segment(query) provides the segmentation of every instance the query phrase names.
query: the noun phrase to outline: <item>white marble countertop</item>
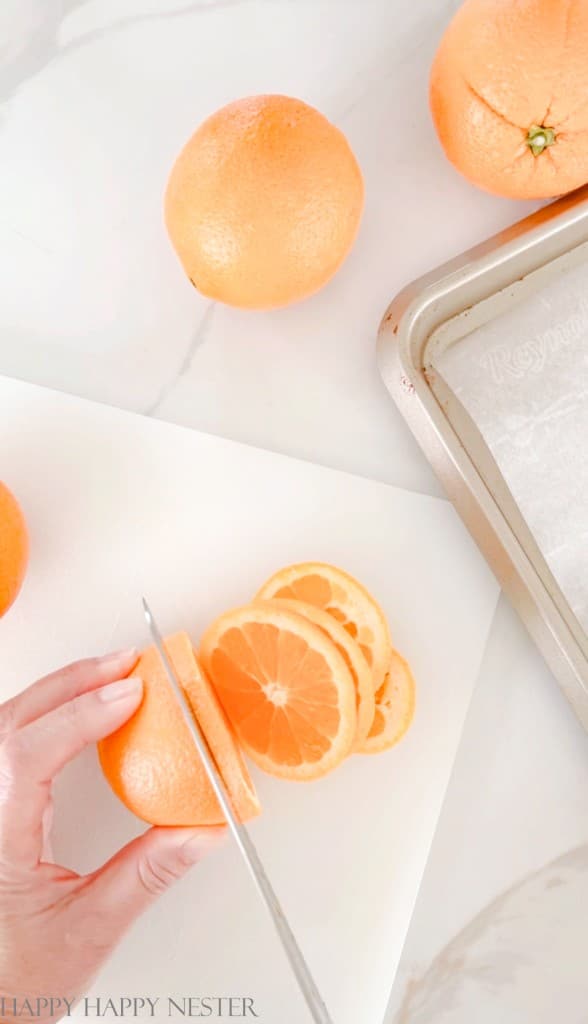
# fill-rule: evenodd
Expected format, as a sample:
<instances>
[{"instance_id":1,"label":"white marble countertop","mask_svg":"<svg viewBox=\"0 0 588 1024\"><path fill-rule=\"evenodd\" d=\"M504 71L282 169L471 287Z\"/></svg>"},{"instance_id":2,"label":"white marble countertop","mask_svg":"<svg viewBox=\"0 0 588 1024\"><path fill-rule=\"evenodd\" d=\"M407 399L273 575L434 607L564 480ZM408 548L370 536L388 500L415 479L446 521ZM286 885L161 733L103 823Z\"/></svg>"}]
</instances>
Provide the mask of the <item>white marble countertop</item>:
<instances>
[{"instance_id":1,"label":"white marble countertop","mask_svg":"<svg viewBox=\"0 0 588 1024\"><path fill-rule=\"evenodd\" d=\"M380 382L375 361L375 335L384 308L403 284L529 212L532 207L486 196L460 179L441 156L427 112L427 74L434 48L457 0L183 0L3 0L0 12L0 235L1 241L0 372L429 493L441 493L430 469ZM576 951L585 946L584 910L588 885L588 762L585 737L511 610L502 601L396 985L390 1019L400 1024L492 1022L548 1024L557 1010L567 1024L585 1022L585 971ZM295 94L322 109L348 136L365 173L368 203L358 243L342 271L318 297L283 312L248 314L217 306L198 296L181 274L162 227L161 198L167 174L178 148L205 115L236 96L266 91ZM498 903L491 902L535 872L541 872ZM554 870L546 865L566 853L569 857Z\"/></svg>"}]
</instances>

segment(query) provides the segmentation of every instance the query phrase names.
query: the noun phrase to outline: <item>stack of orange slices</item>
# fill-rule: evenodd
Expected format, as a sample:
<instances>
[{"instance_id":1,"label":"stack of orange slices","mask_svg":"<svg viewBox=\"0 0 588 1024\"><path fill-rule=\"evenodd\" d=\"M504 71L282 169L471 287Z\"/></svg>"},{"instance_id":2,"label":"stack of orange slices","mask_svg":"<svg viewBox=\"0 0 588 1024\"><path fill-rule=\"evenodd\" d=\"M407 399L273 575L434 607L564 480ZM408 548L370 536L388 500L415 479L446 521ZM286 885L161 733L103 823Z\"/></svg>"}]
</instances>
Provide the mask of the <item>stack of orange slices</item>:
<instances>
[{"instance_id":1,"label":"stack of orange slices","mask_svg":"<svg viewBox=\"0 0 588 1024\"><path fill-rule=\"evenodd\" d=\"M376 600L358 581L340 569L324 563L310 562L285 567L267 580L251 603L221 615L204 634L197 658L185 632L166 639L168 653L242 820L255 816L261 809L240 750L244 751L259 768L283 779L309 781L328 774L352 753L375 753L389 749L403 737L412 722L415 699L414 681L408 664L392 647L386 618ZM100 743L100 758L104 772L115 792L131 810L147 821L168 825L221 823L223 816L207 781L169 687L157 652L151 647L142 656L134 672L143 679L145 695L139 710L120 730Z\"/></svg>"}]
</instances>

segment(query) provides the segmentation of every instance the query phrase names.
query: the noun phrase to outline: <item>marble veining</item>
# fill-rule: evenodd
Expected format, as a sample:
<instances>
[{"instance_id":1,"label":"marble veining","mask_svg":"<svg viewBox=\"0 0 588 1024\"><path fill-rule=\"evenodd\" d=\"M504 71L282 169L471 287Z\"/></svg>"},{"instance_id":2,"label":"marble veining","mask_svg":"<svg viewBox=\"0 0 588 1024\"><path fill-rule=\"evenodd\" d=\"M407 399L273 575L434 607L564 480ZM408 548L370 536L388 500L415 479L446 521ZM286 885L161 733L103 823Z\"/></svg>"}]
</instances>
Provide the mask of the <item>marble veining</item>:
<instances>
[{"instance_id":1,"label":"marble veining","mask_svg":"<svg viewBox=\"0 0 588 1024\"><path fill-rule=\"evenodd\" d=\"M155 401L143 410L144 414L148 416L155 416L159 413L164 402L169 398L178 382L189 373L198 349L204 344L209 336L216 306L215 302L210 302L200 322L197 326L188 342L185 353L179 366L171 375L168 381L164 383Z\"/></svg>"},{"instance_id":2,"label":"marble veining","mask_svg":"<svg viewBox=\"0 0 588 1024\"><path fill-rule=\"evenodd\" d=\"M441 951L423 976L409 982L402 1006L394 1019L394 1024L455 1024L475 1019L476 1024L520 1024L523 1020L539 1024L552 1024L555 1017L569 1024L586 1024L586 923L578 908L588 904L588 845L583 845L558 858L521 881L486 907Z\"/></svg>"}]
</instances>

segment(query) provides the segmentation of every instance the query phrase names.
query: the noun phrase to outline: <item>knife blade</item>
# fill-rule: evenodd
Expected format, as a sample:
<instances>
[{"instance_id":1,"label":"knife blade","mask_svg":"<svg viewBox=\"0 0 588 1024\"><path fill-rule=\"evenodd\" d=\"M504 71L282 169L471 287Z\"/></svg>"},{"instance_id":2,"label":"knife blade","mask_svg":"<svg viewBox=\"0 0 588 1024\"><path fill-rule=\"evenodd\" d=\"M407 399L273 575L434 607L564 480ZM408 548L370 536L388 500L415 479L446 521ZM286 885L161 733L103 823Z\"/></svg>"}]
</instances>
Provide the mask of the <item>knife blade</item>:
<instances>
[{"instance_id":1,"label":"knife blade","mask_svg":"<svg viewBox=\"0 0 588 1024\"><path fill-rule=\"evenodd\" d=\"M162 635L144 596L142 600L144 613L155 646L162 660L168 680L177 700L195 747L201 759L207 776L220 805L230 831L260 895L269 913L293 973L315 1024L333 1024L332 1020L267 874L247 829L236 816L229 793L202 731L192 711L173 666L167 654Z\"/></svg>"}]
</instances>

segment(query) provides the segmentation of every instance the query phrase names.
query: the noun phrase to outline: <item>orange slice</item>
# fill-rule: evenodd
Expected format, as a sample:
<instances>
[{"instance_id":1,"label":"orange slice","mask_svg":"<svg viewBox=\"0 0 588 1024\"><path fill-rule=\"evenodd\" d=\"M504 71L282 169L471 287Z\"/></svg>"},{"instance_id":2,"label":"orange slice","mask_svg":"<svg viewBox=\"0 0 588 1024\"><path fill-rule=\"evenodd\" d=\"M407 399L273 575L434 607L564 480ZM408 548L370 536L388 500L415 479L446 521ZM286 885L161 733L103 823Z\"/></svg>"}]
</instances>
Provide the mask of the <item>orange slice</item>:
<instances>
[{"instance_id":1,"label":"orange slice","mask_svg":"<svg viewBox=\"0 0 588 1024\"><path fill-rule=\"evenodd\" d=\"M381 688L376 695L376 709L373 724L368 737L358 749L362 753L378 753L388 749L400 741L410 726L414 715L415 703L415 684L409 665L397 652L393 650L388 674Z\"/></svg>"},{"instance_id":2,"label":"orange slice","mask_svg":"<svg viewBox=\"0 0 588 1024\"><path fill-rule=\"evenodd\" d=\"M116 732L99 743L99 756L103 771L114 792L131 811L150 824L171 826L216 825L224 822L224 816L208 780L167 678L161 658L153 646L144 651L132 674L143 680L144 698L136 714ZM165 640L166 649L227 787L237 814L244 821L258 815L261 809L254 787L232 731L210 683L198 665L187 633L178 633Z\"/></svg>"},{"instance_id":3,"label":"orange slice","mask_svg":"<svg viewBox=\"0 0 588 1024\"><path fill-rule=\"evenodd\" d=\"M223 614L207 631L201 643L200 657L243 747L259 767L271 774L294 780L314 780L334 769L349 753L354 743L357 723L355 687L350 670L332 641L320 627L278 602L260 602Z\"/></svg>"},{"instance_id":4,"label":"orange slice","mask_svg":"<svg viewBox=\"0 0 588 1024\"><path fill-rule=\"evenodd\" d=\"M368 735L374 720L375 706L372 673L369 665L357 642L352 638L343 625L325 611L306 602L281 598L278 604L289 608L320 627L332 641L341 654L352 675L356 693L356 703L357 721L355 745L361 745Z\"/></svg>"},{"instance_id":5,"label":"orange slice","mask_svg":"<svg viewBox=\"0 0 588 1024\"><path fill-rule=\"evenodd\" d=\"M344 626L347 631L358 643L372 670L374 692L382 685L388 668L392 648L387 622L382 610L374 598L359 582L339 568L319 562L309 562L289 566L279 571L264 584L257 596L261 599L284 598L304 601L326 611Z\"/></svg>"}]
</instances>

